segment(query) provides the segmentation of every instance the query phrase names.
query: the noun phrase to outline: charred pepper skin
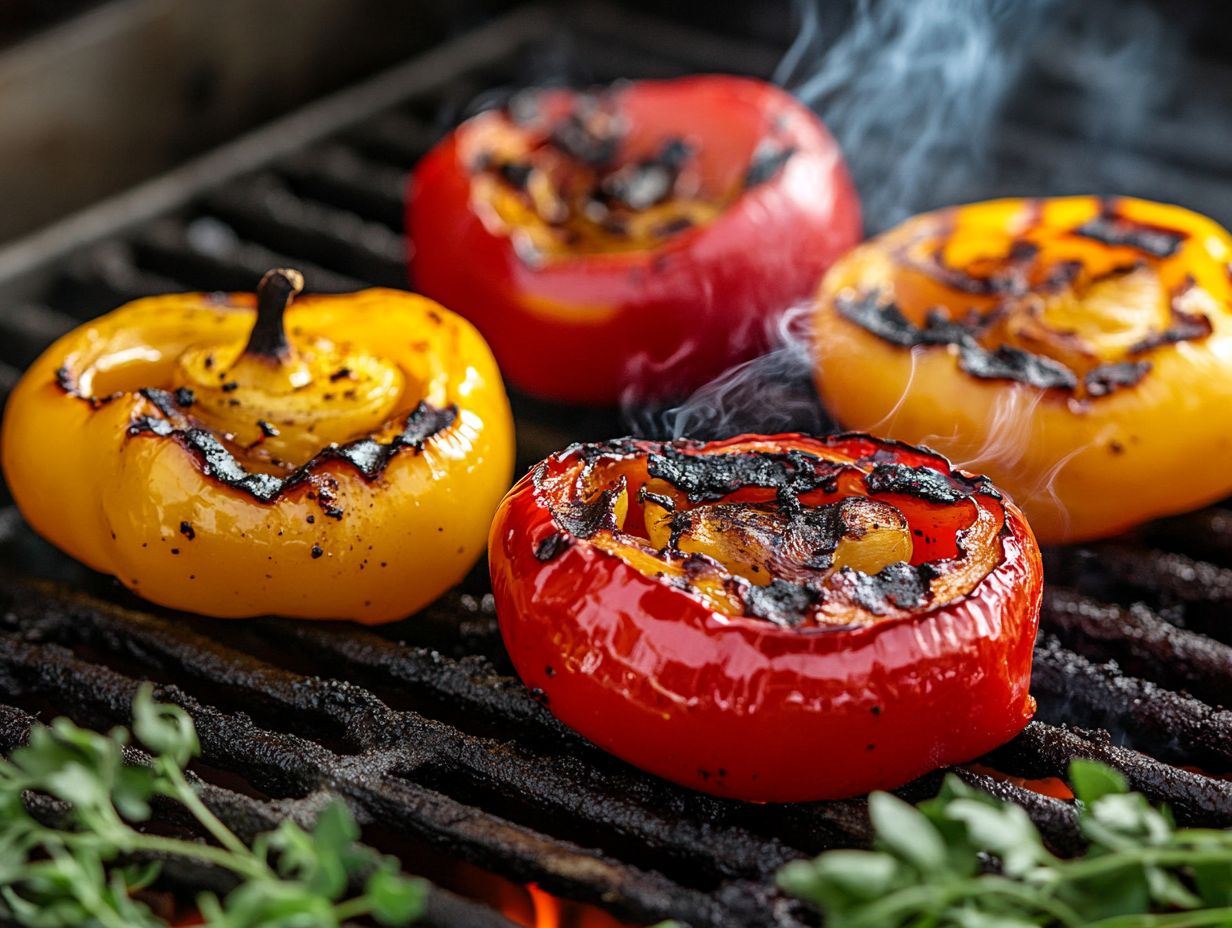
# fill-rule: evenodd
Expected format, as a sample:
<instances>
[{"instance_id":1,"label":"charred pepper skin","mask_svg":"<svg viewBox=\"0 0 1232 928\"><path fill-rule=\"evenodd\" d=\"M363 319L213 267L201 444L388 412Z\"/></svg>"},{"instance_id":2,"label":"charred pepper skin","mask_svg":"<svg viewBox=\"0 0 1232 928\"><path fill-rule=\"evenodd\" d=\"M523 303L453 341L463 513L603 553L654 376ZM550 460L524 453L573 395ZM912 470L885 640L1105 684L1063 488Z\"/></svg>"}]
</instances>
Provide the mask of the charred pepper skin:
<instances>
[{"instance_id":1,"label":"charred pepper skin","mask_svg":"<svg viewBox=\"0 0 1232 928\"><path fill-rule=\"evenodd\" d=\"M1150 519L1199 507L1232 494L1232 428L1228 427L1232 398L1232 236L1213 221L1183 208L1135 199L1084 197L1035 200L1012 199L972 204L917 216L847 254L825 276L815 307L816 380L823 403L840 424L927 445L990 476L1019 503L1043 543L1071 542L1109 536Z\"/></svg>"},{"instance_id":2,"label":"charred pepper skin","mask_svg":"<svg viewBox=\"0 0 1232 928\"><path fill-rule=\"evenodd\" d=\"M627 561L608 521L587 537L594 523L572 520L571 487L582 495L594 489L584 462L610 459L627 480L628 527L649 456L664 452L664 444L628 441L604 446L576 446L549 458L516 484L497 512L489 543L490 568L502 636L523 683L542 692L548 710L595 744L642 769L696 790L742 800L788 802L840 798L898 786L939 766L971 760L1016 735L1035 712L1028 690L1043 571L1034 537L1020 513L983 481L968 482L941 457L903 445L851 434L822 440L798 435L744 436L721 442L672 446L685 456L794 453L841 462L839 482L807 490L797 497L806 507L851 493L891 502L908 515L917 544L911 563L930 559L943 579L962 524L985 516L994 520L981 542L966 536L981 569L948 593L935 583L932 602L875 616L847 603L815 623L784 624L717 607L670 566ZM763 477L756 491L722 482L698 492L719 504L748 496L764 500L782 492ZM896 464L926 479L914 492L898 481L876 494L864 488L870 474ZM943 485L957 495L949 504L928 498Z\"/></svg>"},{"instance_id":3,"label":"charred pepper skin","mask_svg":"<svg viewBox=\"0 0 1232 928\"><path fill-rule=\"evenodd\" d=\"M520 105L478 115L449 135L419 163L407 203L412 275L418 288L471 319L487 337L510 384L539 397L576 404L611 405L626 397L642 400L682 395L767 346L776 318L812 295L824 269L862 236L858 200L837 145L815 116L787 93L763 82L731 76L698 76L666 81L642 81L585 94L546 90ZM587 120L602 124L593 130L578 127Z\"/></svg>"},{"instance_id":4,"label":"charred pepper skin","mask_svg":"<svg viewBox=\"0 0 1232 928\"><path fill-rule=\"evenodd\" d=\"M481 337L469 323L426 298L390 289L292 300L302 281L295 271L275 271L262 282L260 322L255 328L253 294L184 294L140 299L62 337L35 362L11 394L3 426L3 471L20 511L33 528L55 545L154 603L216 617L281 616L379 623L409 615L461 579L483 552L484 530L512 474L512 420L497 366Z\"/></svg>"}]
</instances>

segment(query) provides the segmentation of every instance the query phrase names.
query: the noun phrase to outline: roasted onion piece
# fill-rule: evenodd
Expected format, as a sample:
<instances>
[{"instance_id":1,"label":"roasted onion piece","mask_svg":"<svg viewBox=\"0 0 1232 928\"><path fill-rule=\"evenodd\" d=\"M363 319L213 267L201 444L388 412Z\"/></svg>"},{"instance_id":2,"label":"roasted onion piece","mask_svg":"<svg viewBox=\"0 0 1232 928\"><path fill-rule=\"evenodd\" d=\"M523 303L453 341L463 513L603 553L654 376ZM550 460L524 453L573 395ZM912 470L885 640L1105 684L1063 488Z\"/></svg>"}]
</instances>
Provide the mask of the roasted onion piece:
<instances>
[{"instance_id":1,"label":"roasted onion piece","mask_svg":"<svg viewBox=\"0 0 1232 928\"><path fill-rule=\"evenodd\" d=\"M1232 493L1232 286L1229 275L1232 238L1212 221L1182 208L1138 200L1077 197L1046 200L1003 200L958 207L916 217L849 253L824 278L816 313L817 381L824 403L841 424L927 445L990 476L1021 505L1042 541L1057 542L1106 536L1153 517L1194 508Z\"/></svg>"},{"instance_id":2,"label":"roasted onion piece","mask_svg":"<svg viewBox=\"0 0 1232 928\"><path fill-rule=\"evenodd\" d=\"M976 757L1018 733L1034 712L1028 685L1041 588L1041 564L1034 538L1019 512L983 478L957 471L935 453L853 434L820 439L797 435L747 436L709 444L626 440L573 447L544 461L514 487L498 511L489 543L490 567L502 635L519 674L560 719L605 749L646 770L699 790L751 800L791 801L838 797L899 785L935 767Z\"/></svg>"}]
</instances>

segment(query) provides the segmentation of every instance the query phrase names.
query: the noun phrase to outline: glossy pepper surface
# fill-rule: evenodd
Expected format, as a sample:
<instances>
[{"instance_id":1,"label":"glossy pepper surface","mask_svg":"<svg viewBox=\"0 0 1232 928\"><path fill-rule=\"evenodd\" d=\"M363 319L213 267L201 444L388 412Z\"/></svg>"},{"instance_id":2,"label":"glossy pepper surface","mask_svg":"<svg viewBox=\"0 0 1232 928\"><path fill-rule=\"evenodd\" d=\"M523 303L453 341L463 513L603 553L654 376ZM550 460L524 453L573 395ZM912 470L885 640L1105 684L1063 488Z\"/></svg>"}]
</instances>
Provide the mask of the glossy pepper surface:
<instances>
[{"instance_id":1,"label":"glossy pepper surface","mask_svg":"<svg viewBox=\"0 0 1232 928\"><path fill-rule=\"evenodd\" d=\"M542 462L515 486L498 510L488 547L500 629L519 675L560 719L604 749L648 771L698 790L750 800L795 801L840 797L896 786L938 766L972 759L1017 734L1034 712L1028 686L1041 591L1041 564L1035 540L1022 515L984 479L959 472L934 453L852 434L820 439L798 435L746 436L709 444L623 441L573 447Z\"/></svg>"},{"instance_id":2,"label":"glossy pepper surface","mask_svg":"<svg viewBox=\"0 0 1232 928\"><path fill-rule=\"evenodd\" d=\"M973 204L918 216L851 252L826 274L815 315L818 390L840 424L925 444L989 475L1021 505L1042 541L1059 542L1106 536L1150 518L1196 507L1232 494L1232 413L1232 237L1211 220L1179 207L1126 198L1077 197L1046 200L1005 200Z\"/></svg>"},{"instance_id":3,"label":"glossy pepper surface","mask_svg":"<svg viewBox=\"0 0 1232 928\"><path fill-rule=\"evenodd\" d=\"M626 83L583 94L558 90L523 93L502 109L482 113L460 126L423 159L412 178L408 219L413 277L418 288L473 320L491 344L508 380L522 390L555 400L591 404L679 395L765 348L775 321L787 308L811 297L826 266L860 239L859 205L839 150L815 116L787 93L761 81L729 76L697 76L675 80Z\"/></svg>"},{"instance_id":4,"label":"glossy pepper surface","mask_svg":"<svg viewBox=\"0 0 1232 928\"><path fill-rule=\"evenodd\" d=\"M53 344L27 372L11 395L2 432L4 474L22 514L40 534L89 566L114 575L134 592L154 602L209 615L233 617L266 614L379 622L404 616L430 601L463 576L482 552L487 523L510 479L513 449L511 416L496 364L482 339L470 324L422 296L387 290L293 299L303 283L297 271L271 271L253 294L186 294L142 299L84 325Z\"/></svg>"}]
</instances>

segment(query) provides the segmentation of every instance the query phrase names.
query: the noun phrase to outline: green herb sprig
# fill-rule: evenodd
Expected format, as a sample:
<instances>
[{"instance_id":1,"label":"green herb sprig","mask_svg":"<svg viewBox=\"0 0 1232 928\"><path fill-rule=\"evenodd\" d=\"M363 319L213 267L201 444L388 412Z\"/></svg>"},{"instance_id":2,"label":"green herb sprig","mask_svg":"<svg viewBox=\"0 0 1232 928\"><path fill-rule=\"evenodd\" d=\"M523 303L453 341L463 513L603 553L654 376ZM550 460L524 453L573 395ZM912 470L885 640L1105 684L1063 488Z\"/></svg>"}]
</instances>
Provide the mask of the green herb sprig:
<instances>
[{"instance_id":1,"label":"green herb sprig","mask_svg":"<svg viewBox=\"0 0 1232 928\"><path fill-rule=\"evenodd\" d=\"M1077 759L1070 766L1070 782L1077 798L1079 829L1090 845L1082 856L1064 860L1050 853L1024 810L969 787L954 775L948 776L939 796L914 807L888 793L873 793L868 801L876 838L873 851L837 850L785 866L777 876L785 892L818 905L825 914L827 928L1197 928L1204 926L1232 927L1232 831L1176 828L1167 809L1153 807L1141 794L1129 792L1124 777L1104 765ZM984 854L999 860L999 870L990 873L983 863Z\"/></svg>"},{"instance_id":2,"label":"green herb sprig","mask_svg":"<svg viewBox=\"0 0 1232 928\"><path fill-rule=\"evenodd\" d=\"M360 830L343 802L326 805L310 832L288 820L247 846L208 809L184 774L186 765L200 750L192 720L180 707L157 704L148 685L135 697L132 735L152 756L149 764L125 764L124 753L130 734L120 727L105 735L80 728L65 718L32 728L27 745L0 759L0 917L29 928L155 928L166 924L135 894L158 878L159 864L148 855L186 859L219 868L237 877L238 885L221 899L208 892L197 897L197 906L208 928L330 928L364 915L390 927L410 924L424 911L427 884L403 877L397 861L356 844ZM181 804L214 841L206 843L142 832L133 826L149 819L153 797L166 797ZM25 798L39 793L58 801L55 825L44 824L30 814ZM346 897L348 888L362 881L362 893Z\"/></svg>"}]
</instances>

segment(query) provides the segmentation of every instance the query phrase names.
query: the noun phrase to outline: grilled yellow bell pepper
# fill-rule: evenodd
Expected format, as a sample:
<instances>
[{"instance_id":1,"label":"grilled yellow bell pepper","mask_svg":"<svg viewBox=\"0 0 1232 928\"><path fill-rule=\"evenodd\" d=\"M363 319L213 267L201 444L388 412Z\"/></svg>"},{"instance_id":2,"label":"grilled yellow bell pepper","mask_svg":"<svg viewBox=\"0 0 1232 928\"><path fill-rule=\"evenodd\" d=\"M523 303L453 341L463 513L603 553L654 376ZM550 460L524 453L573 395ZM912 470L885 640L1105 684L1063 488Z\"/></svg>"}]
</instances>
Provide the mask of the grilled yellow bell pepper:
<instances>
[{"instance_id":1,"label":"grilled yellow bell pepper","mask_svg":"<svg viewBox=\"0 0 1232 928\"><path fill-rule=\"evenodd\" d=\"M298 271L277 269L264 276L256 294L182 294L141 299L78 328L53 344L27 372L11 395L3 427L3 469L16 503L31 526L55 545L154 602L212 616L239 617L273 613L302 618L344 618L372 624L402 617L425 605L464 576L484 549L487 525L510 480L513 460L512 419L498 369L486 344L471 324L424 297L388 289L295 299L303 284Z\"/></svg>"}]
</instances>

